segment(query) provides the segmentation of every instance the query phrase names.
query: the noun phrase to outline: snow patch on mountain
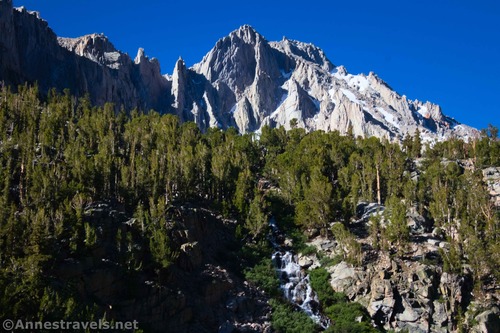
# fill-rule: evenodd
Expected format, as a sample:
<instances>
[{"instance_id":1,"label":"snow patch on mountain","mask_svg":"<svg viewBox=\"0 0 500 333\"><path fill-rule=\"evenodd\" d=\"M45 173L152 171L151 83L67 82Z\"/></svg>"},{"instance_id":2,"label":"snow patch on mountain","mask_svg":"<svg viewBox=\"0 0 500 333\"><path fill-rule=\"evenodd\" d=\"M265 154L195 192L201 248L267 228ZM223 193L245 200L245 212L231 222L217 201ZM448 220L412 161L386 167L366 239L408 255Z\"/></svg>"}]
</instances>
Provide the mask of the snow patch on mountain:
<instances>
[{"instance_id":1,"label":"snow patch on mountain","mask_svg":"<svg viewBox=\"0 0 500 333\"><path fill-rule=\"evenodd\" d=\"M349 90L342 88L340 89L344 95L345 96L352 102L357 104L361 104L361 101L356 97L354 93Z\"/></svg>"},{"instance_id":2,"label":"snow patch on mountain","mask_svg":"<svg viewBox=\"0 0 500 333\"><path fill-rule=\"evenodd\" d=\"M382 114L385 120L397 128L400 128L400 124L397 122L395 120L393 115L385 110L385 109L381 107L377 107L376 110Z\"/></svg>"},{"instance_id":3,"label":"snow patch on mountain","mask_svg":"<svg viewBox=\"0 0 500 333\"><path fill-rule=\"evenodd\" d=\"M421 106L417 111L421 116L425 118L429 118L430 116L430 114L427 107L425 106Z\"/></svg>"}]
</instances>

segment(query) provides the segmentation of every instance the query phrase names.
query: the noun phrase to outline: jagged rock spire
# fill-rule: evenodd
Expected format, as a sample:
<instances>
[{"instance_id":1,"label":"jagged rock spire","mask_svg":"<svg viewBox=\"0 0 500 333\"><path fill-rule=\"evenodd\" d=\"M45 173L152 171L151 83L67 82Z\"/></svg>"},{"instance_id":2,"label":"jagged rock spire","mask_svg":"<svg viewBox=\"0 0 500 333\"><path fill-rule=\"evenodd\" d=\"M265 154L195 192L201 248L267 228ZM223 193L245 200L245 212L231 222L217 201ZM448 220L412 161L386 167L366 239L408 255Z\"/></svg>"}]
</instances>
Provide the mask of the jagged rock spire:
<instances>
[{"instance_id":1,"label":"jagged rock spire","mask_svg":"<svg viewBox=\"0 0 500 333\"><path fill-rule=\"evenodd\" d=\"M136 56L134 60L135 65L136 64L140 64L141 62L142 61L146 59L145 54L145 52L143 48L139 48Z\"/></svg>"},{"instance_id":2,"label":"jagged rock spire","mask_svg":"<svg viewBox=\"0 0 500 333\"><path fill-rule=\"evenodd\" d=\"M178 115L182 118L182 114L184 110L185 102L185 93L187 74L185 63L180 56L175 65L174 70L172 76L172 93L174 100L172 105Z\"/></svg>"}]
</instances>

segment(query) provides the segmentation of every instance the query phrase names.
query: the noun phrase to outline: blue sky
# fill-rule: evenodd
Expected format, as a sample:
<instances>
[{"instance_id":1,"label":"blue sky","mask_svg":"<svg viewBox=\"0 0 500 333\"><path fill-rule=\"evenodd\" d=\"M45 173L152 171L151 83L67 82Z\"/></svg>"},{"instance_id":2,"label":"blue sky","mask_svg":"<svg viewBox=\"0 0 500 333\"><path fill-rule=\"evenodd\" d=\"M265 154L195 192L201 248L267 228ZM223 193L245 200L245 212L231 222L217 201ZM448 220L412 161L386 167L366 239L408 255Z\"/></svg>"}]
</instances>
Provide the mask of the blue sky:
<instances>
[{"instance_id":1,"label":"blue sky","mask_svg":"<svg viewBox=\"0 0 500 333\"><path fill-rule=\"evenodd\" d=\"M59 36L74 37L94 32L106 34L117 48L135 57L138 47L144 47L147 56L159 58L163 73L171 73L176 60L181 55L189 67L199 61L213 46L217 40L244 24L250 24L270 41L288 38L312 43L322 48L334 65L344 65L352 74L375 72L394 89L412 99L427 100L441 105L444 113L462 122L478 128L484 128L490 123L500 127L500 2L496 0L370 1L366 0L352 1L272 1L268 0L238 1L173 1L153 0L149 1L73 0L14 0L14 6L24 6L30 10L37 10Z\"/></svg>"}]
</instances>

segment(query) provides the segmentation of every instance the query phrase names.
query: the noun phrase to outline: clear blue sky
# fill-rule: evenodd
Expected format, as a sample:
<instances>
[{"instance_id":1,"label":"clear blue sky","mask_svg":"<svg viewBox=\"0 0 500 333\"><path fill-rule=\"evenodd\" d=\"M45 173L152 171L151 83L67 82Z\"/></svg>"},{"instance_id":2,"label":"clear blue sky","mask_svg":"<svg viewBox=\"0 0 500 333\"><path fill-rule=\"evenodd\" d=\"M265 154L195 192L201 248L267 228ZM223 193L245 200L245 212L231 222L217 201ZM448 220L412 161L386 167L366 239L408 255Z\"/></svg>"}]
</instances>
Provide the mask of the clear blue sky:
<instances>
[{"instance_id":1,"label":"clear blue sky","mask_svg":"<svg viewBox=\"0 0 500 333\"><path fill-rule=\"evenodd\" d=\"M106 34L117 48L135 57L138 47L144 47L147 56L159 58L163 73L171 73L176 60L181 55L189 66L199 61L213 46L217 40L243 24L250 24L270 41L279 40L284 36L305 42L310 42L322 48L334 65L344 65L352 74L374 71L394 89L412 99L427 100L441 105L444 113L476 128L484 128L490 123L500 127L500 2L496 0L484 0L358 1L295 1L254 0L250 1L175 1L153 0L148 1L74 0L14 0L14 6L24 6L30 10L37 10L59 36L74 37L94 32Z\"/></svg>"}]
</instances>

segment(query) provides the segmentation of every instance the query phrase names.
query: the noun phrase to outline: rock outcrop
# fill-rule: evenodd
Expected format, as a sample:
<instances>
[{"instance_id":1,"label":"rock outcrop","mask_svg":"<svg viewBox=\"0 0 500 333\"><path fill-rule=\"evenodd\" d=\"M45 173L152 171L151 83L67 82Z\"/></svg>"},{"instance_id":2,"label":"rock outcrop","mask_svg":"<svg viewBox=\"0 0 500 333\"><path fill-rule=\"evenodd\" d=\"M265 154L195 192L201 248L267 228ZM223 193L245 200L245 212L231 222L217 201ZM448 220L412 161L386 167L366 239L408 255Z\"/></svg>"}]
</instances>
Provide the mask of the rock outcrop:
<instances>
[{"instance_id":1,"label":"rock outcrop","mask_svg":"<svg viewBox=\"0 0 500 333\"><path fill-rule=\"evenodd\" d=\"M85 208L83 220L96 232L95 243L89 246L90 254L84 257L68 257L56 267L53 273L54 280L73 285L79 299L92 300L107 317L124 321L137 320L141 329L152 332L267 332L270 325L268 315L270 308L264 294L247 283L240 277L235 258L228 259L235 247L234 225L215 216L208 210L195 207L176 207L176 220L168 222L173 248L179 249L177 258L167 270L153 271L150 266L151 260L147 255L146 244L140 241L142 231L140 223L109 203L93 203Z\"/></svg>"},{"instance_id":2,"label":"rock outcrop","mask_svg":"<svg viewBox=\"0 0 500 333\"><path fill-rule=\"evenodd\" d=\"M490 293L487 299L474 296L472 273L468 267L464 265L462 274L451 274L443 271L442 266L434 262L439 249L446 248L445 243L430 232L423 222L421 227L412 229L411 233L413 238L408 257L392 257L387 252L369 250L370 238L357 239L365 250L362 266L356 267L344 261L327 268L331 276L330 283L333 290L344 293L350 300L358 302L366 308L374 323L387 330L407 330L412 333L437 332L459 332L459 326L467 331L476 332L497 332L496 326L500 319L498 305L500 294L494 291ZM343 251L336 241L319 236L309 242L323 255L333 258L339 258ZM361 203L357 210L359 219L351 227L359 230L368 227L369 217L385 207L374 204ZM426 220L411 209L407 214L409 226ZM465 316L458 323L457 318L461 316Z\"/></svg>"},{"instance_id":3,"label":"rock outcrop","mask_svg":"<svg viewBox=\"0 0 500 333\"><path fill-rule=\"evenodd\" d=\"M492 201L496 207L500 207L500 168L496 167L490 167L482 170L483 174L483 178L488 187L489 192Z\"/></svg>"}]
</instances>

